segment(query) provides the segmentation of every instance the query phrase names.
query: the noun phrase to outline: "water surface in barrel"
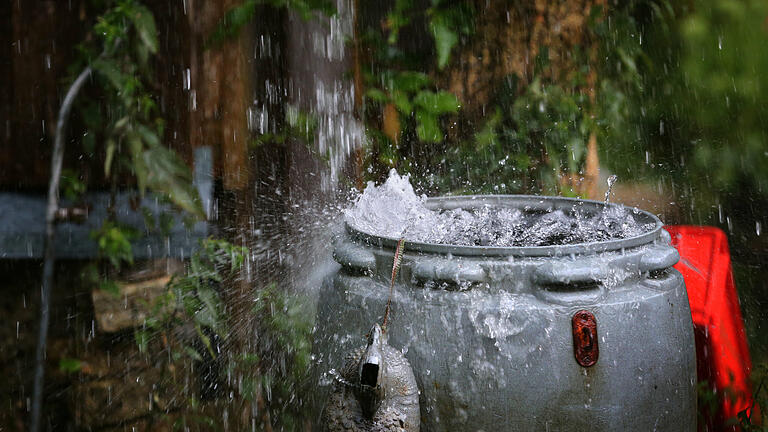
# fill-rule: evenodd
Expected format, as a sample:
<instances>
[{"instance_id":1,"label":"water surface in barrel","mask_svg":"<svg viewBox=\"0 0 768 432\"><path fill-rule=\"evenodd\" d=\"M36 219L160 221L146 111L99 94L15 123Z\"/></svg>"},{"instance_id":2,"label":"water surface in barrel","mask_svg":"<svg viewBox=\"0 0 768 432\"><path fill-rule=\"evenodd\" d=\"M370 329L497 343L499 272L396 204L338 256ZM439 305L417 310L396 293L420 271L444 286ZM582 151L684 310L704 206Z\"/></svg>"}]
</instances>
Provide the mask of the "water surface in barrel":
<instances>
[{"instance_id":1,"label":"water surface in barrel","mask_svg":"<svg viewBox=\"0 0 768 432\"><path fill-rule=\"evenodd\" d=\"M633 211L622 206L608 205L598 212L587 211L576 205L569 209L540 209L509 207L481 204L472 207L448 209L430 209L425 195L419 196L415 193L407 175L401 176L392 170L386 182L378 186L370 182L365 190L355 201L354 205L345 211L346 220L353 228L371 235L392 238L404 237L410 241L427 243L469 246L492 246L503 247L565 245L635 237L653 229L655 225L638 222L633 215Z\"/></svg>"}]
</instances>

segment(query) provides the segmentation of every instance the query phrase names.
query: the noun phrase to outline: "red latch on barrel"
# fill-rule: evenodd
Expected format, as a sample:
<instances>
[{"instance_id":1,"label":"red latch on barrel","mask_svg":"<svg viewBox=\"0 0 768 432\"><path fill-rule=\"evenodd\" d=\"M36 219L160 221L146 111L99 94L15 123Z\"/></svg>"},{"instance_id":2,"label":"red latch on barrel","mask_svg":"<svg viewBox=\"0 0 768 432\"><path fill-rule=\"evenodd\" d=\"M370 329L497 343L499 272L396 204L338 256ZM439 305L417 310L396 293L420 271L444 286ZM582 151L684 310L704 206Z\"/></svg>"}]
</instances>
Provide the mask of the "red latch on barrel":
<instances>
[{"instance_id":1,"label":"red latch on barrel","mask_svg":"<svg viewBox=\"0 0 768 432\"><path fill-rule=\"evenodd\" d=\"M597 334L597 326L595 317L591 312L584 310L580 310L573 315L572 320L573 343L575 359L581 366L586 367L593 366L597 362L599 354Z\"/></svg>"}]
</instances>

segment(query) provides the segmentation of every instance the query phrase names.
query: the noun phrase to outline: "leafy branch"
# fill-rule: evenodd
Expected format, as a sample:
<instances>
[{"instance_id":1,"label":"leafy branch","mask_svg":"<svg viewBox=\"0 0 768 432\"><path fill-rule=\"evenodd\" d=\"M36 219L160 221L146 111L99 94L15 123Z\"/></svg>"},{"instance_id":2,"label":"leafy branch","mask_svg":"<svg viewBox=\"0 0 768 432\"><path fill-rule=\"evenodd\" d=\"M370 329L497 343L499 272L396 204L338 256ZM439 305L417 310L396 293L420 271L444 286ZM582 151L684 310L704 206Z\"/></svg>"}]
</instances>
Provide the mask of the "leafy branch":
<instances>
[{"instance_id":1,"label":"leafy branch","mask_svg":"<svg viewBox=\"0 0 768 432\"><path fill-rule=\"evenodd\" d=\"M114 182L122 172L134 176L141 195L149 190L166 198L179 208L201 219L205 217L197 192L192 184L191 172L178 155L162 143L163 122L159 115L157 105L151 93L152 69L150 61L158 49L157 29L151 11L137 0L120 0L97 19L92 32L96 43L81 46L81 53L96 73L95 83L106 97L106 103L91 100L82 111L90 139L83 141L87 151L93 151L97 134L102 133L104 144L104 174ZM96 57L94 52L104 52Z\"/></svg>"},{"instance_id":2,"label":"leafy branch","mask_svg":"<svg viewBox=\"0 0 768 432\"><path fill-rule=\"evenodd\" d=\"M460 104L455 95L445 91L435 91L430 88L432 81L425 73L410 71L398 72L394 71L386 71L381 73L381 88L371 87L366 90L366 96L368 100L381 104L393 104L404 119L414 115L416 122L416 132L419 139L425 142L434 143L441 141L444 136L438 122L440 116L444 114L454 114L458 112Z\"/></svg>"},{"instance_id":3,"label":"leafy branch","mask_svg":"<svg viewBox=\"0 0 768 432\"><path fill-rule=\"evenodd\" d=\"M112 192L108 218L101 228L92 232L90 237L97 242L100 257L106 259L118 271L123 264L133 264L132 241L140 236L136 229L120 224L114 211L118 184L128 179L135 179L139 197L151 192L162 201L170 203L189 217L205 219L201 203L193 183L190 169L179 156L162 142L163 123L154 94L154 76L152 62L158 51L158 33L152 12L138 0L112 0L106 2L104 12L97 17L86 39L78 48L80 60L71 67L74 75L87 64L93 71L92 89L98 90L98 97L82 98L78 107L87 132L83 135L82 144L85 154L103 154L103 172ZM75 175L68 175L64 184L64 194L72 200L87 192L85 183L79 181ZM154 219L147 208L141 208L149 229L154 225ZM106 279L98 278L102 287L117 287ZM161 214L161 226L167 226Z\"/></svg>"}]
</instances>

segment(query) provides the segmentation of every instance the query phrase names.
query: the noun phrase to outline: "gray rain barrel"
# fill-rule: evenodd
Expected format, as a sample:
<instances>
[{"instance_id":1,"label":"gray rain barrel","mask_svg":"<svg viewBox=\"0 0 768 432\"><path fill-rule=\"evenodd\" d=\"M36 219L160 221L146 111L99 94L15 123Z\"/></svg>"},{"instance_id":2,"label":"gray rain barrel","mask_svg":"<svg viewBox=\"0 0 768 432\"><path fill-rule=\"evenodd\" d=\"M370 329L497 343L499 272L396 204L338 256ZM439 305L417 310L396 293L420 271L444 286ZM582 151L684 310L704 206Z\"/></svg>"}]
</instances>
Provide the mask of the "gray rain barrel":
<instances>
[{"instance_id":1,"label":"gray rain barrel","mask_svg":"<svg viewBox=\"0 0 768 432\"><path fill-rule=\"evenodd\" d=\"M519 247L487 247L446 245L406 242L401 270L394 288L388 336L390 346L402 350L412 366L420 390L421 431L659 431L692 432L696 430L696 374L693 326L682 275L671 267L680 259L658 217L638 209L629 210L638 222L652 224L653 229L633 238L557 246ZM345 353L359 346L372 323L381 321L387 299L396 239L376 237L348 227L335 243L334 257L342 267L325 281L318 303L314 352L322 373L342 366ZM448 209L489 205L530 210L599 212L606 203L555 197L515 196L464 196L428 199L428 207Z\"/></svg>"}]
</instances>

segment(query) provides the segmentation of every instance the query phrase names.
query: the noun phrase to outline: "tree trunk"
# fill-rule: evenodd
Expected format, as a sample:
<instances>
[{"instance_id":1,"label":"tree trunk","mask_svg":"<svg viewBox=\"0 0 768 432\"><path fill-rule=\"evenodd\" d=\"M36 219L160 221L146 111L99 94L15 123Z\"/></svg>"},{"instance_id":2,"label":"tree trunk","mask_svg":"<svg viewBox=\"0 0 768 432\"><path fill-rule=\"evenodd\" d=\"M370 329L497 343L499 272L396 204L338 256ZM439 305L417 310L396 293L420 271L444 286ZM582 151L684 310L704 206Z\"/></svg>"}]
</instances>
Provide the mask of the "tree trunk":
<instances>
[{"instance_id":1,"label":"tree trunk","mask_svg":"<svg viewBox=\"0 0 768 432\"><path fill-rule=\"evenodd\" d=\"M241 3L231 0L192 0L187 9L191 38L190 50L189 133L191 147L209 146L213 148L216 184L214 221L220 234L234 244L251 247L253 243L254 217L253 196L251 188L248 146L251 137L248 128L248 106L252 96L250 66L246 56L252 52L248 25L232 38L211 44L210 38L222 21L226 12ZM254 278L250 272L254 265L249 255L242 271L225 280L220 292L223 301L229 332L227 336L225 358L236 369L239 357L245 353L254 351L255 330L252 309L255 293ZM250 429L251 404L241 399L242 405L233 404L229 425L236 430ZM233 388L238 388L236 383L242 375L259 380L257 372L234 369L234 381L227 383Z\"/></svg>"},{"instance_id":2,"label":"tree trunk","mask_svg":"<svg viewBox=\"0 0 768 432\"><path fill-rule=\"evenodd\" d=\"M205 41L214 30L222 14L222 1L190 0L187 10L188 21L190 30L189 79L189 100L188 104L190 129L189 134L191 147L195 148L205 145L213 146L214 150L216 177L221 176L222 168L220 153L221 137L221 127L218 118L219 112L220 88L223 58L222 50L216 49L205 49Z\"/></svg>"}]
</instances>

